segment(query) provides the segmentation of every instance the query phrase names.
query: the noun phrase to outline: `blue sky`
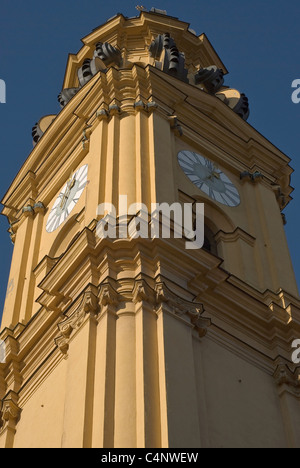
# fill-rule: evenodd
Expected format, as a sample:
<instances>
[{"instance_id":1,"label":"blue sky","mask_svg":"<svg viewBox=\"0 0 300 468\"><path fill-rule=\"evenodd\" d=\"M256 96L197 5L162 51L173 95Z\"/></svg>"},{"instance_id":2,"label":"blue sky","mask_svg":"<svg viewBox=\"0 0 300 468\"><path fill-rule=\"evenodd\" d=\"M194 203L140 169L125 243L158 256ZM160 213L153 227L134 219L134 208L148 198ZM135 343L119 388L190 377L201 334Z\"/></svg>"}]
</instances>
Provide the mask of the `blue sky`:
<instances>
[{"instance_id":1,"label":"blue sky","mask_svg":"<svg viewBox=\"0 0 300 468\"><path fill-rule=\"evenodd\" d=\"M144 7L166 9L169 14L191 23L191 27L199 34L205 32L229 71L225 83L246 93L250 100L251 112L249 123L292 158L292 166L295 170L292 181L295 188L294 199L285 211L288 222L286 230L297 279L300 285L300 257L298 245L300 222L299 210L300 202L300 156L299 152L300 106L291 103L292 81L300 78L300 59L299 55L300 37L300 0L285 1L271 0L246 2L237 0L207 2L186 0L180 1L144 0ZM89 2L56 0L50 2L33 0L2 0L0 7L0 78L7 82L7 104L0 104L0 148L2 169L0 173L0 197L4 195L14 177L32 149L31 128L39 118L47 114L57 114L60 109L56 97L61 90L68 54L77 52L81 46L80 39L119 11L128 17L137 15L136 2L88 0ZM8 226L6 218L0 216L0 243L1 247L0 280L0 311L4 300L12 251L12 247L7 230Z\"/></svg>"}]
</instances>

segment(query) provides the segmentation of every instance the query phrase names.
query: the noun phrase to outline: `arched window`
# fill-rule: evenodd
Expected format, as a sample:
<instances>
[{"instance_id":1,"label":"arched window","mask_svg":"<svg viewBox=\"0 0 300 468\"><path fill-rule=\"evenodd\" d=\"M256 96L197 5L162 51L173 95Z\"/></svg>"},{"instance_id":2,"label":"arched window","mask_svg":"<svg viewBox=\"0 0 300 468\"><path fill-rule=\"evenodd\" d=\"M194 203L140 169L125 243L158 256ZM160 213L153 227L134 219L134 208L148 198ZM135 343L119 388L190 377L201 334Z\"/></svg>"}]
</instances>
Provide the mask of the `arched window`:
<instances>
[{"instance_id":1,"label":"arched window","mask_svg":"<svg viewBox=\"0 0 300 468\"><path fill-rule=\"evenodd\" d=\"M218 256L218 254L217 243L216 243L214 235L210 228L206 225L205 224L204 237L204 244L203 249L208 252L214 255Z\"/></svg>"},{"instance_id":2,"label":"arched window","mask_svg":"<svg viewBox=\"0 0 300 468\"><path fill-rule=\"evenodd\" d=\"M204 244L202 248L207 252L208 252L216 256L220 256L218 251L217 244L216 239L215 241L215 236L212 230L208 225L209 222L210 226L212 223L206 217L205 221L204 230ZM196 230L196 220L194 220L193 228Z\"/></svg>"}]
</instances>

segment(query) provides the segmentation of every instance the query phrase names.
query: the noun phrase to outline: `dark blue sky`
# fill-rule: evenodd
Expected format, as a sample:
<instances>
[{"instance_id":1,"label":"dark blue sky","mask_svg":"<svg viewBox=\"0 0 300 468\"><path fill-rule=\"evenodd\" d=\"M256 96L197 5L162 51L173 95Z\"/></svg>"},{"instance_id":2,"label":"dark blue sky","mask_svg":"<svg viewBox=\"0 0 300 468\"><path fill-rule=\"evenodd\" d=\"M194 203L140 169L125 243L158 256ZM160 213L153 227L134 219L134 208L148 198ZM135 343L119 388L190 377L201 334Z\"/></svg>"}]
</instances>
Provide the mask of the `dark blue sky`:
<instances>
[{"instance_id":1,"label":"dark blue sky","mask_svg":"<svg viewBox=\"0 0 300 468\"><path fill-rule=\"evenodd\" d=\"M300 37L300 0L244 1L234 0L207 2L186 0L181 2L175 0L171 1L153 0L148 4L145 0L144 4L149 10L152 6L167 10L168 14L191 23L191 27L199 34L205 32L229 71L225 84L245 92L249 98L251 107L250 124L292 158L292 167L296 170L291 184L295 187L294 199L285 211L288 222L286 230L297 278L300 285L300 256L298 246L300 222L299 208L300 204L300 156L299 152L300 106L291 103L292 81L300 78L300 59L299 55ZM2 0L0 12L0 78L7 82L7 104L0 104L0 146L2 169L0 173L0 197L4 195L15 175L32 149L31 128L39 118L47 114L57 114L60 109L56 97L61 90L68 54L77 52L81 46L80 39L118 12L128 16L136 16L135 2L89 0L89 2L56 0L47 1L27 0ZM8 225L5 217L0 217L1 262L0 267L0 311L4 300L12 250L12 246L7 232Z\"/></svg>"}]
</instances>

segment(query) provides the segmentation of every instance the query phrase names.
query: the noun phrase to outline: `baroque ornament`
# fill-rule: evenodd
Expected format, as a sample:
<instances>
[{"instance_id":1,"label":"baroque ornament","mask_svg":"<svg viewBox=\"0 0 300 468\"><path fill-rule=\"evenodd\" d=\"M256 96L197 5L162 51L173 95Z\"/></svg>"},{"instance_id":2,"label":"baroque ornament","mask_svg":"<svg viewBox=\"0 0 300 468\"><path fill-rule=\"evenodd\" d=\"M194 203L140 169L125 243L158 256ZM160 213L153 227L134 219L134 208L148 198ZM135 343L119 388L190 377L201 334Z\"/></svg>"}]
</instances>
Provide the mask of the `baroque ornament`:
<instances>
[{"instance_id":1,"label":"baroque ornament","mask_svg":"<svg viewBox=\"0 0 300 468\"><path fill-rule=\"evenodd\" d=\"M92 291L86 291L83 295L82 301L79 306L73 314L68 318L62 322L58 324L60 335L55 340L56 344L60 350L63 354L67 354L71 337L74 331L79 330L88 314L96 314L98 310L99 306L98 299Z\"/></svg>"},{"instance_id":2,"label":"baroque ornament","mask_svg":"<svg viewBox=\"0 0 300 468\"><path fill-rule=\"evenodd\" d=\"M62 90L58 97L58 100L62 108L66 106L68 103L87 82L100 71L105 72L107 71L107 67L114 64L119 67L122 61L121 51L111 45L107 42L103 43L102 42L98 42L95 47L94 57L91 59L88 58L84 60L82 66L78 70L79 88L69 88Z\"/></svg>"},{"instance_id":3,"label":"baroque ornament","mask_svg":"<svg viewBox=\"0 0 300 468\"><path fill-rule=\"evenodd\" d=\"M35 146L56 117L56 115L48 115L40 119L40 121L36 123L32 129L33 146L34 145Z\"/></svg>"},{"instance_id":4,"label":"baroque ornament","mask_svg":"<svg viewBox=\"0 0 300 468\"><path fill-rule=\"evenodd\" d=\"M188 71L185 66L185 57L184 53L180 52L177 47L174 40L169 33L164 33L166 34L157 36L151 44L149 48L150 55L156 60L155 66L164 72L174 76L179 79L183 81L188 82Z\"/></svg>"},{"instance_id":5,"label":"baroque ornament","mask_svg":"<svg viewBox=\"0 0 300 468\"><path fill-rule=\"evenodd\" d=\"M224 75L223 70L215 66L211 66L206 68L202 68L196 73L195 77L195 81L196 85L200 84L202 83L206 88L209 93L214 94L221 89L224 83Z\"/></svg>"},{"instance_id":6,"label":"baroque ornament","mask_svg":"<svg viewBox=\"0 0 300 468\"><path fill-rule=\"evenodd\" d=\"M203 317L204 311L203 304L191 302L184 299L180 297L175 294L163 283L157 283L155 289L156 295L157 313L161 309L182 318L187 321L191 323L197 331L200 337L204 337L206 335L208 327L211 325L211 320L207 318Z\"/></svg>"},{"instance_id":7,"label":"baroque ornament","mask_svg":"<svg viewBox=\"0 0 300 468\"><path fill-rule=\"evenodd\" d=\"M121 64L122 59L120 50L117 49L107 42L103 43L99 41L96 45L96 49L94 53L94 57L98 57L99 58L104 62L106 66L108 66L114 63L118 66L122 65Z\"/></svg>"},{"instance_id":8,"label":"baroque ornament","mask_svg":"<svg viewBox=\"0 0 300 468\"><path fill-rule=\"evenodd\" d=\"M249 102L246 95L230 88L224 88L224 74L223 70L214 65L208 67L202 68L188 77L188 71L186 64L185 54L179 51L174 40L169 33L157 35L148 48L150 55L155 61L154 67L183 81L198 86L204 86L206 91L210 94L214 95L220 99L238 115L243 119L247 120L250 114L249 107Z\"/></svg>"}]
</instances>

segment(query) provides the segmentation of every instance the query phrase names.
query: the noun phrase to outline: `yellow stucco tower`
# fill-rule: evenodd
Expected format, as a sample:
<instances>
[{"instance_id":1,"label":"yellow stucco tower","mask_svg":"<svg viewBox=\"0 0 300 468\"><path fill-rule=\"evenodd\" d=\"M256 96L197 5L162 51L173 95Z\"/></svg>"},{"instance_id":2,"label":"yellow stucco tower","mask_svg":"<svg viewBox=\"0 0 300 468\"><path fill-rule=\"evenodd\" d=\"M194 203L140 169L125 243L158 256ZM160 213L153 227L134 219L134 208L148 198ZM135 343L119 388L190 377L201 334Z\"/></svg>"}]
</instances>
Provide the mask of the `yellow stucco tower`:
<instances>
[{"instance_id":1,"label":"yellow stucco tower","mask_svg":"<svg viewBox=\"0 0 300 468\"><path fill-rule=\"evenodd\" d=\"M205 35L197 36L187 24L156 9L131 19L118 15L83 39L83 46L77 55L69 55L62 92L59 96L62 112L42 118L33 129L34 148L2 200L14 249L0 336L6 357L0 365L0 448L172 447L200 448L213 447L300 447L300 388L297 369L291 358L293 340L300 337L300 302L283 226L282 210L291 199L289 159L246 122L250 108L245 95L223 84L227 71ZM184 238L101 237L96 232L103 215L97 206L111 203L121 216L120 195L127 196L127 204L140 203L151 212L152 204L176 204L195 206L205 203L205 248L189 250Z\"/></svg>"}]
</instances>

